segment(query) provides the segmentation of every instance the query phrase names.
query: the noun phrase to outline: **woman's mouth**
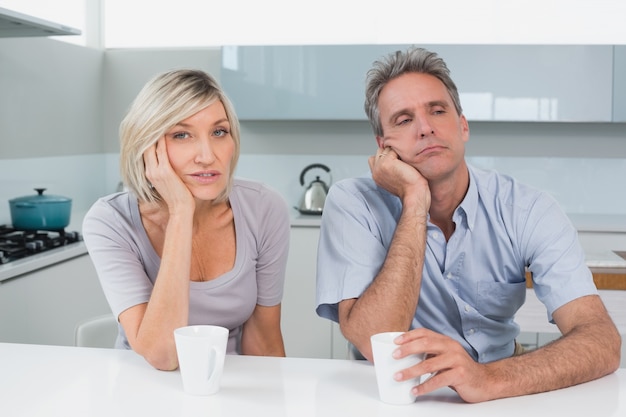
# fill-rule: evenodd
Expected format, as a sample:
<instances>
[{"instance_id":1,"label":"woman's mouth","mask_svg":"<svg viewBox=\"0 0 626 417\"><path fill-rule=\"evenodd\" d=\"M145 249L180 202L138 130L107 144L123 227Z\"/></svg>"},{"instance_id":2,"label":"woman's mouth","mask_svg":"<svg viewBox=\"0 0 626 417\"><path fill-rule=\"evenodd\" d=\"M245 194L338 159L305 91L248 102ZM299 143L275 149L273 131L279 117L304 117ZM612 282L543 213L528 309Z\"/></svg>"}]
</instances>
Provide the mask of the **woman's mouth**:
<instances>
[{"instance_id":1,"label":"woman's mouth","mask_svg":"<svg viewBox=\"0 0 626 417\"><path fill-rule=\"evenodd\" d=\"M209 183L214 182L219 178L220 174L219 172L215 171L211 171L209 172L199 172L191 174L191 177L202 183Z\"/></svg>"}]
</instances>

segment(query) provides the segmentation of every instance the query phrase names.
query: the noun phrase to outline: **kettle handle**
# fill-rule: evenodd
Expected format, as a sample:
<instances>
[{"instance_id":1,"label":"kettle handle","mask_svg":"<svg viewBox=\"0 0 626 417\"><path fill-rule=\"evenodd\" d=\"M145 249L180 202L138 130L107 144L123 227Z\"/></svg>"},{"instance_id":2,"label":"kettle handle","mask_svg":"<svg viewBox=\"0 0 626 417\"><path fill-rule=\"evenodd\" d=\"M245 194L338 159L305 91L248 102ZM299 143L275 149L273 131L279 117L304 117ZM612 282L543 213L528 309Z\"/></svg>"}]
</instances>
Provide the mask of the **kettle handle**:
<instances>
[{"instance_id":1,"label":"kettle handle","mask_svg":"<svg viewBox=\"0 0 626 417\"><path fill-rule=\"evenodd\" d=\"M330 168L323 164L319 163L314 163L304 168L300 176L300 183L303 187L305 184L304 178L306 173L311 169L318 168L320 168L324 170L329 173L330 173Z\"/></svg>"}]
</instances>

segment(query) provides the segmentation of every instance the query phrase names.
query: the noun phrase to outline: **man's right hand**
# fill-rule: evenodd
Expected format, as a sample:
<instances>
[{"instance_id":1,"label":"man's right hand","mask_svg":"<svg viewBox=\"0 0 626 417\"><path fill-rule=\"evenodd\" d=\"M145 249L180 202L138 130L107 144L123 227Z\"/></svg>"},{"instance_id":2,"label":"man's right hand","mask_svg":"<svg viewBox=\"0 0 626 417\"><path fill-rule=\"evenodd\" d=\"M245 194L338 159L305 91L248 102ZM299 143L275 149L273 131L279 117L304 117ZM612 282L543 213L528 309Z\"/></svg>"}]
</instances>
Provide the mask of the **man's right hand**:
<instances>
[{"instance_id":1,"label":"man's right hand","mask_svg":"<svg viewBox=\"0 0 626 417\"><path fill-rule=\"evenodd\" d=\"M425 214L430 209L430 192L427 180L421 174L418 170L401 160L396 152L390 147L387 147L378 149L375 155L369 157L368 162L373 178L377 185L381 187L400 198L405 206L409 199L416 199L415 202L421 206Z\"/></svg>"}]
</instances>

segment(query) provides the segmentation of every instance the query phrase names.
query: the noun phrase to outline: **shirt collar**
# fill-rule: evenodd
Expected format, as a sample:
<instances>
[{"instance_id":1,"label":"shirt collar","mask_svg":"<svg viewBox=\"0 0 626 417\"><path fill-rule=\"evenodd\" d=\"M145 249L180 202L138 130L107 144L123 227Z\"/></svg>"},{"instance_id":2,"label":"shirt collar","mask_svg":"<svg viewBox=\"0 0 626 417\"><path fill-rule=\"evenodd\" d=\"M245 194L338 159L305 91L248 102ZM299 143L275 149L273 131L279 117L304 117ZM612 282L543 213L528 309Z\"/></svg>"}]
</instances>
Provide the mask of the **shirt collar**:
<instances>
[{"instance_id":1,"label":"shirt collar","mask_svg":"<svg viewBox=\"0 0 626 417\"><path fill-rule=\"evenodd\" d=\"M474 226L477 213L478 201L478 193L475 175L472 168L468 164L469 178L469 186L466 194L459 206L455 211L455 217L464 213L469 230L473 231Z\"/></svg>"}]
</instances>

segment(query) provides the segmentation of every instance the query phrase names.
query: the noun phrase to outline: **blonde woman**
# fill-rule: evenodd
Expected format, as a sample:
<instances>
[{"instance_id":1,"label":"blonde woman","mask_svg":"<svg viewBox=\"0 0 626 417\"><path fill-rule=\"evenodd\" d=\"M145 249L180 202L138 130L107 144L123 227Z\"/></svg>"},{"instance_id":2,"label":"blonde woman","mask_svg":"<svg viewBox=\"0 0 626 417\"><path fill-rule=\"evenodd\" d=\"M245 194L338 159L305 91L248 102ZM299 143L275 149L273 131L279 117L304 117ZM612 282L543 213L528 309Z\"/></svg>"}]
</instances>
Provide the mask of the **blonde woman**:
<instances>
[{"instance_id":1,"label":"blonde woman","mask_svg":"<svg viewBox=\"0 0 626 417\"><path fill-rule=\"evenodd\" d=\"M121 327L115 347L133 349L157 369L172 370L178 367L173 332L178 327L196 324L215 324L229 328L228 354L285 356L280 324L280 313L289 239L289 222L286 202L274 191L260 183L233 178L240 149L239 124L231 103L213 78L200 70L177 70L158 75L146 84L133 103L120 128L121 151L120 158L122 178L129 191L113 194L99 199L86 215L83 226L84 239L107 299Z\"/></svg>"}]
</instances>

